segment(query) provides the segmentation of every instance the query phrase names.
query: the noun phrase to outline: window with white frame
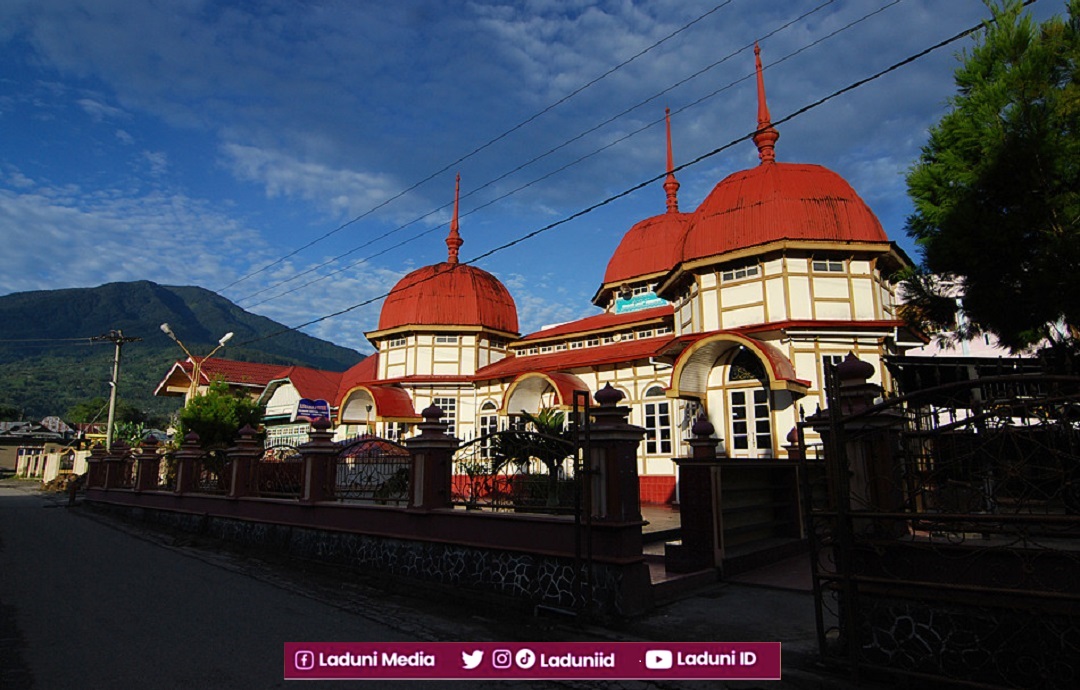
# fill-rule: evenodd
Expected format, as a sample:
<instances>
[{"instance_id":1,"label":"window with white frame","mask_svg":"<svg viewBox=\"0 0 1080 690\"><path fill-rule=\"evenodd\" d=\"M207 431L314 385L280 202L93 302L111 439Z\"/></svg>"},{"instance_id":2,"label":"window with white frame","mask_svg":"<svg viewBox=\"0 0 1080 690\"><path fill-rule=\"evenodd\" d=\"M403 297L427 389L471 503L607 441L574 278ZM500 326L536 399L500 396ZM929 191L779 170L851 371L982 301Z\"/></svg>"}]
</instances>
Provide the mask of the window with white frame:
<instances>
[{"instance_id":1,"label":"window with white frame","mask_svg":"<svg viewBox=\"0 0 1080 690\"><path fill-rule=\"evenodd\" d=\"M400 422L387 422L385 429L386 439L399 443L405 439L408 432L408 424Z\"/></svg>"},{"instance_id":2,"label":"window with white frame","mask_svg":"<svg viewBox=\"0 0 1080 690\"><path fill-rule=\"evenodd\" d=\"M401 347L405 346L407 341L405 337L400 337L396 338L393 338L388 341L388 347L394 348L395 347Z\"/></svg>"},{"instance_id":3,"label":"window with white frame","mask_svg":"<svg viewBox=\"0 0 1080 690\"><path fill-rule=\"evenodd\" d=\"M843 260L835 259L814 259L812 262L812 267L815 272L843 272L845 269L845 263Z\"/></svg>"},{"instance_id":4,"label":"window with white frame","mask_svg":"<svg viewBox=\"0 0 1080 690\"><path fill-rule=\"evenodd\" d=\"M659 386L654 386L645 391L644 418L646 454L670 454L672 450L672 437L671 402L665 398L663 389Z\"/></svg>"},{"instance_id":5,"label":"window with white frame","mask_svg":"<svg viewBox=\"0 0 1080 690\"><path fill-rule=\"evenodd\" d=\"M459 341L458 335L435 335L435 344L457 344Z\"/></svg>"},{"instance_id":6,"label":"window with white frame","mask_svg":"<svg viewBox=\"0 0 1080 690\"><path fill-rule=\"evenodd\" d=\"M759 266L753 265L726 270L721 272L721 278L722 282L728 282L757 276L759 273Z\"/></svg>"},{"instance_id":7,"label":"window with white frame","mask_svg":"<svg viewBox=\"0 0 1080 690\"><path fill-rule=\"evenodd\" d=\"M434 397L432 403L442 410L443 414L440 418L439 421L447 424L446 435L455 436L456 426L456 412L457 402L456 398L446 397Z\"/></svg>"}]
</instances>

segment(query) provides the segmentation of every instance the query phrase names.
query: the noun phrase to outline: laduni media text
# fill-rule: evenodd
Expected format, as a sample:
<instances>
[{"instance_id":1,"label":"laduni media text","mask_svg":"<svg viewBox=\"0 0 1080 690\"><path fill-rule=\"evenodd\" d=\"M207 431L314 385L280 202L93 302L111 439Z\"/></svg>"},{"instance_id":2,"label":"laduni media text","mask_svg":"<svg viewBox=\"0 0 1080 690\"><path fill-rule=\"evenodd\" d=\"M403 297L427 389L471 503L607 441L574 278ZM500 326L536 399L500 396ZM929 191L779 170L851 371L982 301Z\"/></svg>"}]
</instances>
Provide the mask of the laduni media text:
<instances>
[{"instance_id":1,"label":"laduni media text","mask_svg":"<svg viewBox=\"0 0 1080 690\"><path fill-rule=\"evenodd\" d=\"M394 652L375 652L364 654L343 653L339 654L326 654L321 651L318 655L318 665L328 667L370 667L374 668L383 667L391 668L400 667L432 667L436 665L435 656L422 652L417 652L407 655Z\"/></svg>"}]
</instances>

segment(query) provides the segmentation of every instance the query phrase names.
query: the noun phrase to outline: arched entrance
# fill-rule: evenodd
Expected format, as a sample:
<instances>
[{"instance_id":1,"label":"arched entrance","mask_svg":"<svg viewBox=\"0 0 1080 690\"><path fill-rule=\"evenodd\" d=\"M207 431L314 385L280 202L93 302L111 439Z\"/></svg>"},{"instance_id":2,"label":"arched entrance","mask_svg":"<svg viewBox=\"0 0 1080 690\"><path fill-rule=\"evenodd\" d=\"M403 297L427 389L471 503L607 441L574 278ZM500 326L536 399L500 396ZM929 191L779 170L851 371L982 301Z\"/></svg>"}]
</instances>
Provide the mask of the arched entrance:
<instances>
[{"instance_id":1,"label":"arched entrance","mask_svg":"<svg viewBox=\"0 0 1080 690\"><path fill-rule=\"evenodd\" d=\"M795 421L793 401L807 393L809 382L797 378L790 360L774 345L734 333L716 333L701 338L684 351L675 364L668 396L700 401L704 405L707 416L724 442L724 449L731 458L761 458L776 457L779 452L777 429L791 428Z\"/></svg>"}]
</instances>

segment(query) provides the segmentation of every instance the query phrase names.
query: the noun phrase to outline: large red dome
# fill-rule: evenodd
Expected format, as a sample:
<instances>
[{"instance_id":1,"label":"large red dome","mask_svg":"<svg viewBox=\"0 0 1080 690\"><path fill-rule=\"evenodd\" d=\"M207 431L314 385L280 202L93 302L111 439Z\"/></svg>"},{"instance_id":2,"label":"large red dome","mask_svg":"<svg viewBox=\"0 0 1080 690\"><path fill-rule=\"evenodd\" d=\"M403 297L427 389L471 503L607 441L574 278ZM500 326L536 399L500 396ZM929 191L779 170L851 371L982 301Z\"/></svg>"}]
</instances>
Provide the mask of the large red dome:
<instances>
[{"instance_id":1,"label":"large red dome","mask_svg":"<svg viewBox=\"0 0 1080 690\"><path fill-rule=\"evenodd\" d=\"M452 262L442 262L412 271L399 281L387 296L381 311L378 330L382 331L407 326L478 326L514 334L518 333L518 321L515 303L505 286L492 274L471 265Z\"/></svg>"},{"instance_id":2,"label":"large red dome","mask_svg":"<svg viewBox=\"0 0 1080 690\"><path fill-rule=\"evenodd\" d=\"M889 242L879 221L867 205L847 182L837 174L819 165L783 163L768 161L753 168L730 175L719 183L694 213L682 242L679 255L682 261L690 261L781 240L810 240L840 242Z\"/></svg>"}]
</instances>

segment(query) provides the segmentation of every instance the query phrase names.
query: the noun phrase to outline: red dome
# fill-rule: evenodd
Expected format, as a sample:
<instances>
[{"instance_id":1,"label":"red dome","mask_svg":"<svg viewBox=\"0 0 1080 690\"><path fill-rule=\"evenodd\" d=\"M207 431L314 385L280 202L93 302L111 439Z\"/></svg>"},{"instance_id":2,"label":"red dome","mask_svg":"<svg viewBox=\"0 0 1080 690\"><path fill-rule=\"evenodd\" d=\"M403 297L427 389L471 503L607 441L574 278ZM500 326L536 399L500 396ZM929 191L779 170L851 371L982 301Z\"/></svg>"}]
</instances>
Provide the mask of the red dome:
<instances>
[{"instance_id":1,"label":"red dome","mask_svg":"<svg viewBox=\"0 0 1080 690\"><path fill-rule=\"evenodd\" d=\"M400 280L387 296L381 311L378 327L380 331L406 326L480 326L500 331L518 334L518 320L514 300L501 282L488 272L468 264L442 262L415 270Z\"/></svg>"},{"instance_id":2,"label":"red dome","mask_svg":"<svg viewBox=\"0 0 1080 690\"><path fill-rule=\"evenodd\" d=\"M818 165L781 163L769 161L748 170L732 174L720 182L694 213L682 243L680 255L682 261L688 261L782 240L810 240L840 242L889 242L877 217L846 181L834 172Z\"/></svg>"},{"instance_id":3,"label":"red dome","mask_svg":"<svg viewBox=\"0 0 1080 690\"><path fill-rule=\"evenodd\" d=\"M681 257L680 244L693 214L688 213L668 212L639 222L626 233L608 263L603 282L606 285L633 281L641 277L665 273L675 267Z\"/></svg>"}]
</instances>

